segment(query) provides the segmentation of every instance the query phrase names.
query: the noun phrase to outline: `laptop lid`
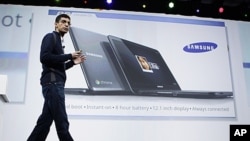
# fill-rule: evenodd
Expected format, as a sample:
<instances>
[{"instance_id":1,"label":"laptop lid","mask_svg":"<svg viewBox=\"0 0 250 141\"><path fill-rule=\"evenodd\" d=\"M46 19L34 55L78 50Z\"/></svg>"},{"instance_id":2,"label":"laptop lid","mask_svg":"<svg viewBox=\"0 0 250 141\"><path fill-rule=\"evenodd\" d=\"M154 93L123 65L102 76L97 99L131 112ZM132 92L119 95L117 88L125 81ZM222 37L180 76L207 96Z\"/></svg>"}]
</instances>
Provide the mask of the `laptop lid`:
<instances>
[{"instance_id":1,"label":"laptop lid","mask_svg":"<svg viewBox=\"0 0 250 141\"><path fill-rule=\"evenodd\" d=\"M109 40L108 42L107 36L76 27L71 27L69 31L75 50L82 50L82 54L86 55L86 61L80 64L86 80L89 90L86 92L100 92L125 91L128 89L126 85L125 83L124 85L124 79L120 77L119 70L115 67L118 66L116 61L112 57L112 51L110 51ZM77 88L77 89L82 90L78 88Z\"/></svg>"},{"instance_id":2,"label":"laptop lid","mask_svg":"<svg viewBox=\"0 0 250 141\"><path fill-rule=\"evenodd\" d=\"M139 93L143 91L157 92L160 91L172 91L181 90L171 71L158 51L152 48L123 39L108 34L108 38L115 53L120 66L122 68L124 76L125 76L131 90L135 93Z\"/></svg>"}]
</instances>

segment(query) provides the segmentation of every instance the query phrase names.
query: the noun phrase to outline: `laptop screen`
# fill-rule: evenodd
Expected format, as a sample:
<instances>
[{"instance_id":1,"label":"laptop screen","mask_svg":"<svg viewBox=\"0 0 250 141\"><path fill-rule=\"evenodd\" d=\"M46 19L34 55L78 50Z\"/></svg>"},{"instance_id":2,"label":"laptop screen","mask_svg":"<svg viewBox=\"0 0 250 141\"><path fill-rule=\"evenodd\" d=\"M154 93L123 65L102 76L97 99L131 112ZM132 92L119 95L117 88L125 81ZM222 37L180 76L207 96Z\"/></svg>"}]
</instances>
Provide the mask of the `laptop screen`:
<instances>
[{"instance_id":1,"label":"laptop screen","mask_svg":"<svg viewBox=\"0 0 250 141\"><path fill-rule=\"evenodd\" d=\"M166 64L160 53L156 50L152 48L146 47L146 46L123 39L113 36L109 35L108 37L110 41L114 51L116 53L118 61L119 61L124 73L132 89L137 90L173 90L180 90L179 86L167 65Z\"/></svg>"}]
</instances>

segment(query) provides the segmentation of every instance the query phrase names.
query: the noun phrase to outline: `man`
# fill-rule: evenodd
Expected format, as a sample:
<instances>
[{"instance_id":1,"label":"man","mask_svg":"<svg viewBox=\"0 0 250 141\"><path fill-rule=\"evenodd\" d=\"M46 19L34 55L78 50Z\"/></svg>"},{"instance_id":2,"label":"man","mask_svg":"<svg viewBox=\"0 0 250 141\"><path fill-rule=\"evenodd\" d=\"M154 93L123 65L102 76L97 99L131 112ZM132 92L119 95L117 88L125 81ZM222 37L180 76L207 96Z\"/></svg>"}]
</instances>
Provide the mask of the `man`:
<instances>
[{"instance_id":1,"label":"man","mask_svg":"<svg viewBox=\"0 0 250 141\"><path fill-rule=\"evenodd\" d=\"M42 41L40 55L40 60L43 69L40 81L42 88L43 95L44 99L44 103L42 113L39 117L36 125L28 139L28 141L45 141L50 129L50 127L53 121L55 122L55 126L57 131L58 137L61 141L74 141L69 132L69 124L68 120L65 106L65 102L64 87L66 79L66 74L65 70L66 70L77 64L79 64L85 61L85 56L81 54L81 51L77 51L70 54L64 54L63 47L63 38L65 34L69 31L70 23L70 17L65 14L61 14L56 17L55 22L55 31L52 32L45 35Z\"/></svg>"}]
</instances>

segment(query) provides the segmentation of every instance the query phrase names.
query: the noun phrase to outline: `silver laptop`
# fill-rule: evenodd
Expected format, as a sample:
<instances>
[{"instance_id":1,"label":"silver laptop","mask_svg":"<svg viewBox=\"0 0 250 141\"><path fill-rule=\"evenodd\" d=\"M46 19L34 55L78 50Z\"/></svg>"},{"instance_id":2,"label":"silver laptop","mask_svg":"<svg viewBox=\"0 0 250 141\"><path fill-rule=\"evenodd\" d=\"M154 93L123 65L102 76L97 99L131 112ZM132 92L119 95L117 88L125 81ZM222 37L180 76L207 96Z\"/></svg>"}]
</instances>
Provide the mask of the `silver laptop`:
<instances>
[{"instance_id":1,"label":"silver laptop","mask_svg":"<svg viewBox=\"0 0 250 141\"><path fill-rule=\"evenodd\" d=\"M126 79L130 89L134 94L139 95L146 95L169 96L178 96L185 97L204 98L229 97L233 96L233 91L185 91L181 89L179 85L174 76L161 55L160 52L155 49L147 47L143 45L126 40L115 36L109 35L108 38L110 42L111 46L118 61L120 68L122 68L123 75Z\"/></svg>"},{"instance_id":2,"label":"silver laptop","mask_svg":"<svg viewBox=\"0 0 250 141\"><path fill-rule=\"evenodd\" d=\"M128 90L128 86L125 82L126 82L118 67L117 60L113 60L114 54L112 57L112 52L107 36L86 30L79 28L75 27L71 27L69 31L75 50L82 50L83 55L86 55L87 59L84 63L80 64L81 68L86 80L88 88L65 88L65 93L70 94L103 94L107 95L112 94L125 94L127 93L132 94Z\"/></svg>"}]
</instances>

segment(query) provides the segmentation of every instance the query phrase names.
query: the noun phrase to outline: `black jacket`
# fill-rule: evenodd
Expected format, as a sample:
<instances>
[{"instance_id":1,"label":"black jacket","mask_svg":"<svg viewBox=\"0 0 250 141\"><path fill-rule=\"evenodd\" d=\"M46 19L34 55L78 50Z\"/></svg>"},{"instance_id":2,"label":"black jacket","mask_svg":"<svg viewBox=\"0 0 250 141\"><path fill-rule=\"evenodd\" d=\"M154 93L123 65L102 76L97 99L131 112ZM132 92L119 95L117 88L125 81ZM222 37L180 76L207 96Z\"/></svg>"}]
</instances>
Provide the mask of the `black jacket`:
<instances>
[{"instance_id":1,"label":"black jacket","mask_svg":"<svg viewBox=\"0 0 250 141\"><path fill-rule=\"evenodd\" d=\"M53 31L53 33L49 33L45 35L42 41L40 55L40 61L42 64L42 66L43 70L41 75L40 82L42 85L48 83L52 81L62 82L64 82L65 84L66 78L66 74L65 70L66 70L74 65L74 63L72 59L72 55L70 54L64 54L64 52L63 50L60 36L58 32ZM51 80L51 76L53 72L55 76L55 80ZM55 35L55 36L53 35L54 33Z\"/></svg>"}]
</instances>

